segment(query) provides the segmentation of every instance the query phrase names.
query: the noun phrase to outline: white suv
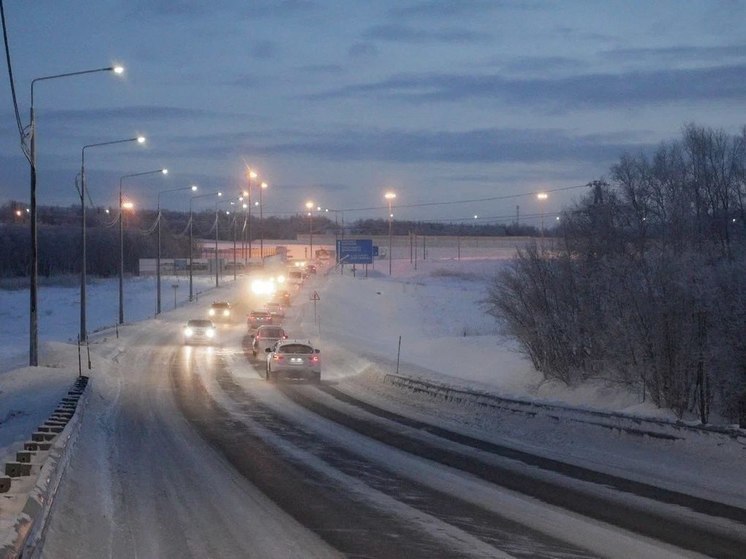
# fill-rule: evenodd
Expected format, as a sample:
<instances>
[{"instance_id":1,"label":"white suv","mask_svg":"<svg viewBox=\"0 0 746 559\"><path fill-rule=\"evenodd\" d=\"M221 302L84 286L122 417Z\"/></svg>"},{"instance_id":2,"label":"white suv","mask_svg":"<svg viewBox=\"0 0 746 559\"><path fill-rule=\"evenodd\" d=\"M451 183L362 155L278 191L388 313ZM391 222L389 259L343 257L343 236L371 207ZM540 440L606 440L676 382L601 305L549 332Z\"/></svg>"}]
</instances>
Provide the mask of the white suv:
<instances>
[{"instance_id":1,"label":"white suv","mask_svg":"<svg viewBox=\"0 0 746 559\"><path fill-rule=\"evenodd\" d=\"M265 378L270 381L276 381L280 378L289 379L305 379L315 383L320 382L321 373L320 350L314 347L309 340L281 340L272 347L265 350L267 354Z\"/></svg>"}]
</instances>

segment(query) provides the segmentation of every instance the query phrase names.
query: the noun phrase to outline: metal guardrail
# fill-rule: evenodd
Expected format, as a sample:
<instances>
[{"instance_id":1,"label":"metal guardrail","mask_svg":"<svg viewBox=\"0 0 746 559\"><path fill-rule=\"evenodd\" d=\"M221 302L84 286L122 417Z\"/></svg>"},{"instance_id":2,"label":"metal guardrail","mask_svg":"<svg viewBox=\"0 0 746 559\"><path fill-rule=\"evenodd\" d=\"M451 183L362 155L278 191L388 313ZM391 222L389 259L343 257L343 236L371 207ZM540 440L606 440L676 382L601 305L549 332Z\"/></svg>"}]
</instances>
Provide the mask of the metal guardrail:
<instances>
[{"instance_id":1,"label":"metal guardrail","mask_svg":"<svg viewBox=\"0 0 746 559\"><path fill-rule=\"evenodd\" d=\"M706 425L692 425L685 422L643 417L617 412L609 412L500 396L492 393L463 389L444 384L388 373L384 375L384 382L402 389L424 394L447 401L468 403L494 409L534 416L541 415L558 420L578 422L635 435L672 440L684 439L687 434L726 436L737 441L746 446L746 430L737 427Z\"/></svg>"}]
</instances>

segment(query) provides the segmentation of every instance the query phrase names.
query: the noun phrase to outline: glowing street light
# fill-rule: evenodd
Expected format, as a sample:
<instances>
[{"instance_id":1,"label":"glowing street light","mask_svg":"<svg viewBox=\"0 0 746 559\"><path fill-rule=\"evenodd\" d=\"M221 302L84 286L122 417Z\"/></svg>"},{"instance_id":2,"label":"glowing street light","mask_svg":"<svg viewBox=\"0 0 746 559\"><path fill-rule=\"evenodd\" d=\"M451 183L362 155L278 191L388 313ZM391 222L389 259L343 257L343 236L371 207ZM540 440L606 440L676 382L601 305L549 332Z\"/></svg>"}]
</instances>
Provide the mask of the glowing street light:
<instances>
[{"instance_id":1,"label":"glowing street light","mask_svg":"<svg viewBox=\"0 0 746 559\"><path fill-rule=\"evenodd\" d=\"M314 207L314 203L311 201L309 201L304 204L308 211L309 223L309 260L313 262L313 233L312 218L313 216L312 211Z\"/></svg>"},{"instance_id":2,"label":"glowing street light","mask_svg":"<svg viewBox=\"0 0 746 559\"><path fill-rule=\"evenodd\" d=\"M214 192L201 195L190 197L189 213L190 217L189 218L189 301L193 301L193 212L192 205L194 200L196 199L214 196L222 197L222 192Z\"/></svg>"},{"instance_id":3,"label":"glowing street light","mask_svg":"<svg viewBox=\"0 0 746 559\"><path fill-rule=\"evenodd\" d=\"M248 255L249 261L252 257L252 242L251 219L251 183L252 179L256 179L258 175L252 168L248 167L247 170L247 178L248 190L244 193L248 200L248 214L247 218L248 230Z\"/></svg>"},{"instance_id":4,"label":"glowing street light","mask_svg":"<svg viewBox=\"0 0 746 559\"><path fill-rule=\"evenodd\" d=\"M120 177L119 186L119 246L120 250L119 267L119 305L118 324L124 324L124 308L123 285L123 269L124 265L123 246L123 209L131 209L135 206L130 202L123 202L122 190L123 180L127 178L155 174L167 175L168 170L164 168L156 170L130 174L124 175Z\"/></svg>"},{"instance_id":5,"label":"glowing street light","mask_svg":"<svg viewBox=\"0 0 746 559\"><path fill-rule=\"evenodd\" d=\"M542 244L544 237L544 213L545 209L544 207L544 203L548 198L548 194L544 192L539 192L536 196L540 203L541 207L541 232Z\"/></svg>"},{"instance_id":6,"label":"glowing street light","mask_svg":"<svg viewBox=\"0 0 746 559\"><path fill-rule=\"evenodd\" d=\"M392 203L396 197L396 193L390 191L385 193L384 198L387 200L388 204L389 245L388 249L389 255L389 274L392 275L392 220L393 222Z\"/></svg>"},{"instance_id":7,"label":"glowing street light","mask_svg":"<svg viewBox=\"0 0 746 559\"><path fill-rule=\"evenodd\" d=\"M31 251L30 307L30 315L29 366L38 366L38 237L36 187L36 131L34 105L34 89L37 82L61 78L79 76L87 74L112 71L118 74L123 72L124 68L120 66L111 66L102 68L51 75L33 79L31 83L30 108L30 123L25 131L24 144L24 152L27 148L27 154L30 165L30 209L29 207L31 233L30 237Z\"/></svg>"},{"instance_id":8,"label":"glowing street light","mask_svg":"<svg viewBox=\"0 0 746 559\"><path fill-rule=\"evenodd\" d=\"M82 222L81 231L81 250L82 252L80 296L80 327L79 338L80 342L84 342L87 338L86 315L87 311L86 302L86 273L87 265L86 242L86 217L85 204L86 192L85 169L85 151L89 148L114 145L123 143L136 142L139 144L145 143L146 139L142 135L137 137L98 143L83 146L81 152L81 162L80 185L79 191L81 203Z\"/></svg>"},{"instance_id":9,"label":"glowing street light","mask_svg":"<svg viewBox=\"0 0 746 559\"><path fill-rule=\"evenodd\" d=\"M157 258L156 269L157 275L157 284L156 289L157 293L156 302L156 314L161 314L161 275L160 271L161 249L161 221L160 198L161 194L188 190L193 192L199 188L195 185L191 185L184 187L176 188L159 191L157 197Z\"/></svg>"},{"instance_id":10,"label":"glowing street light","mask_svg":"<svg viewBox=\"0 0 746 559\"><path fill-rule=\"evenodd\" d=\"M263 244L264 231L263 222L263 207L262 194L263 190L267 189L269 185L265 182L262 182L260 186L259 195L260 196L259 200L260 220L259 218L260 234L260 256L263 265L263 261L264 263Z\"/></svg>"}]
</instances>

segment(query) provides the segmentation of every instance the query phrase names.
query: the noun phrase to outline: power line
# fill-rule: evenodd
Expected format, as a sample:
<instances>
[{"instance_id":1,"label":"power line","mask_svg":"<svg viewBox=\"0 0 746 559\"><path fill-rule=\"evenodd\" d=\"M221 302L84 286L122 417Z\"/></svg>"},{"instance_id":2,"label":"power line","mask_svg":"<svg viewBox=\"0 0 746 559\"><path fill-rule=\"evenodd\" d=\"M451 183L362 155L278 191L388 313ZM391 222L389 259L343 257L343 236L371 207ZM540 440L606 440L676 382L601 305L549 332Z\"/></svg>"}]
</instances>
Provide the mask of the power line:
<instances>
[{"instance_id":1,"label":"power line","mask_svg":"<svg viewBox=\"0 0 746 559\"><path fill-rule=\"evenodd\" d=\"M12 68L8 36L5 17L3 1L0 0L0 18L2 22L4 43L6 55L7 68L9 79L16 122L21 142L22 150L26 158L31 162L30 157L25 148L24 141L25 136L24 129L20 115L17 99Z\"/></svg>"}]
</instances>

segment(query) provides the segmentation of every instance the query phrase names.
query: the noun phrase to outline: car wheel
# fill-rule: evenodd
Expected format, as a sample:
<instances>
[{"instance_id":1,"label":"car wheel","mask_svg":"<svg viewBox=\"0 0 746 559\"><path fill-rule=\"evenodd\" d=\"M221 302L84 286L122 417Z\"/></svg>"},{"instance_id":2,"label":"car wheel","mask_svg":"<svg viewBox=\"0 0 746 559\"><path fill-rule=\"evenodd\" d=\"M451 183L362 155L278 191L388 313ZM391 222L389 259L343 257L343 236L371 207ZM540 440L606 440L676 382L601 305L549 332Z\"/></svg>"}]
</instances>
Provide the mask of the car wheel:
<instances>
[{"instance_id":1,"label":"car wheel","mask_svg":"<svg viewBox=\"0 0 746 559\"><path fill-rule=\"evenodd\" d=\"M316 384L320 384L321 380L321 374L319 373L312 373L311 377L310 378L311 383Z\"/></svg>"}]
</instances>

